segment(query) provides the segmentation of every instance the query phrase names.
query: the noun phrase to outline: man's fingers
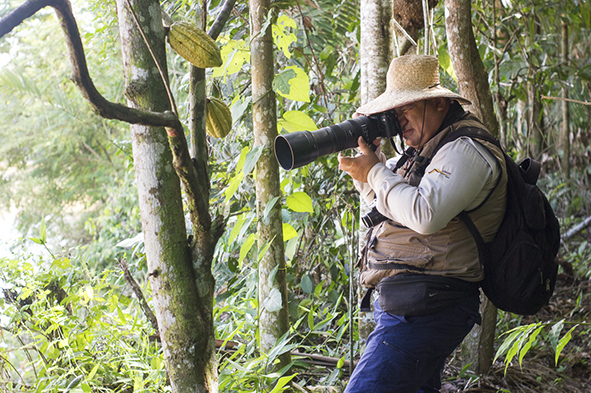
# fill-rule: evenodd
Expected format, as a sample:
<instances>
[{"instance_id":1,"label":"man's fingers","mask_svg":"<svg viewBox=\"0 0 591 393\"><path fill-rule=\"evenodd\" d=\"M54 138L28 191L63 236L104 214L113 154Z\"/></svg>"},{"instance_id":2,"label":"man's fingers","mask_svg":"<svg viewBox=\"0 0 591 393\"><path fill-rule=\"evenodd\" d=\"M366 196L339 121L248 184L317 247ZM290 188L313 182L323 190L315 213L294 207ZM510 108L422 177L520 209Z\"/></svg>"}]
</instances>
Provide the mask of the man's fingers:
<instances>
[{"instance_id":1,"label":"man's fingers","mask_svg":"<svg viewBox=\"0 0 591 393\"><path fill-rule=\"evenodd\" d=\"M359 137L358 142L359 148L363 154L368 154L371 150L370 148L363 138L364 137Z\"/></svg>"}]
</instances>

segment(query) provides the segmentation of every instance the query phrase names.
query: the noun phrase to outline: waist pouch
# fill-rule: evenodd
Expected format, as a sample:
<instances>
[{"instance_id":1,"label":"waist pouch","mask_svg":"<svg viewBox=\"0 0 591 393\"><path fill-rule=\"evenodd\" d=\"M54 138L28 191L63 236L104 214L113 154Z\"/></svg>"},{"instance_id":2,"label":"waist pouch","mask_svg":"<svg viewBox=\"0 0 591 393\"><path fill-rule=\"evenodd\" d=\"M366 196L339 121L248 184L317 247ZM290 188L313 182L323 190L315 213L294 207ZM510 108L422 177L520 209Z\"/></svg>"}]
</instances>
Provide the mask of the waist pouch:
<instances>
[{"instance_id":1,"label":"waist pouch","mask_svg":"<svg viewBox=\"0 0 591 393\"><path fill-rule=\"evenodd\" d=\"M438 276L418 274L399 274L382 279L377 287L379 294L379 304L383 311L391 314L405 316L417 316L435 313L443 310L471 296L479 296L479 283L465 281L460 279Z\"/></svg>"}]
</instances>

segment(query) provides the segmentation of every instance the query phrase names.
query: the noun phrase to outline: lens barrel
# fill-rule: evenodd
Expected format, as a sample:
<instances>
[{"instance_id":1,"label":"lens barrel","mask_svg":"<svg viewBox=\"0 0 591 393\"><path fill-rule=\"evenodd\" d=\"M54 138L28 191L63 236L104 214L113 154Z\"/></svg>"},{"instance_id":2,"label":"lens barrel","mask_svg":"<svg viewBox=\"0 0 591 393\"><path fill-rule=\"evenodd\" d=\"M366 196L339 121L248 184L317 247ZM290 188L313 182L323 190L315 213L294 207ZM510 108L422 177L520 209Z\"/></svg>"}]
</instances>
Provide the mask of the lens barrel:
<instances>
[{"instance_id":1,"label":"lens barrel","mask_svg":"<svg viewBox=\"0 0 591 393\"><path fill-rule=\"evenodd\" d=\"M307 131L294 132L287 134L278 136L275 140L274 145L276 158L283 169L288 170L304 166L314 161L319 157L337 152L358 146L358 139L361 135L366 141L370 142L377 138L379 130L379 126L374 119L366 116L361 116L311 132Z\"/></svg>"}]
</instances>

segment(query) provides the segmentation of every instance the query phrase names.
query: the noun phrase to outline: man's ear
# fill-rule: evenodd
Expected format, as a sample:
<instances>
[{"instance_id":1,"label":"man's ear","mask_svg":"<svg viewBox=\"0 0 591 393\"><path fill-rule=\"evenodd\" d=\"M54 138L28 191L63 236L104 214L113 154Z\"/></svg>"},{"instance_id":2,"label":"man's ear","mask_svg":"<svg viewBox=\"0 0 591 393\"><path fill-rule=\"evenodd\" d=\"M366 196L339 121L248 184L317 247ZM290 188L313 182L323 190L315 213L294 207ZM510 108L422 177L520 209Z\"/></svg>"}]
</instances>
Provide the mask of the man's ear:
<instances>
[{"instance_id":1,"label":"man's ear","mask_svg":"<svg viewBox=\"0 0 591 393\"><path fill-rule=\"evenodd\" d=\"M450 106L450 101L448 98L444 97L437 97L435 98L434 98L437 111L441 112L445 112Z\"/></svg>"}]
</instances>

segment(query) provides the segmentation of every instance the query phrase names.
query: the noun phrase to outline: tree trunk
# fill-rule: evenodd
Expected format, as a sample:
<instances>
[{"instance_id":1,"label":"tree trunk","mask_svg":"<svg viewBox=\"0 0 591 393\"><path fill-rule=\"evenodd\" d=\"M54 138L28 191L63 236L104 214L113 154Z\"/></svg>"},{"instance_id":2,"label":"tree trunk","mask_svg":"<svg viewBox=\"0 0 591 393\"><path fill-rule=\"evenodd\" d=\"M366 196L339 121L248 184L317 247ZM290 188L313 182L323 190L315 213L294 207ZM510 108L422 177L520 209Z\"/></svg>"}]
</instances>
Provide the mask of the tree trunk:
<instances>
[{"instance_id":1,"label":"tree trunk","mask_svg":"<svg viewBox=\"0 0 591 393\"><path fill-rule=\"evenodd\" d=\"M455 73L458 79L459 94L471 100L472 104L468 109L475 113L493 135L498 136L498 123L494 112L492 99L486 71L479 55L474 36L471 19L471 4L469 0L445 0L446 30L448 38L449 51ZM493 304L486 300L481 303L481 313L483 320L482 326L475 326L475 330L468 337L463 346L468 349L467 353L476 355L476 359L471 359L472 369L480 374L486 374L492 364L494 350L493 346L496 325L497 311Z\"/></svg>"},{"instance_id":2,"label":"tree trunk","mask_svg":"<svg viewBox=\"0 0 591 393\"><path fill-rule=\"evenodd\" d=\"M562 152L562 170L564 175L568 180L570 176L570 120L568 103L565 99L561 104L562 114L562 121L560 133L560 144ZM562 61L565 67L568 66L568 49L569 51L568 42L568 26L563 20L562 25ZM567 99L569 98L566 80L562 89L562 98Z\"/></svg>"},{"instance_id":3,"label":"tree trunk","mask_svg":"<svg viewBox=\"0 0 591 393\"><path fill-rule=\"evenodd\" d=\"M280 200L281 194L278 165L273 148L274 140L277 135L276 110L276 98L272 86L274 75L274 64L272 30L270 26L265 27L270 7L270 0L250 0L251 38L251 65L254 142L255 147L262 149L262 153L256 165L256 199L258 223L257 228L258 251L263 253L259 261L259 324L260 348L263 353L269 353L280 337L289 330L289 319L287 297L286 272L282 225L281 205ZM279 369L291 361L289 352L280 357ZM270 203L274 204L266 216L262 216Z\"/></svg>"},{"instance_id":4,"label":"tree trunk","mask_svg":"<svg viewBox=\"0 0 591 393\"><path fill-rule=\"evenodd\" d=\"M202 259L208 260L210 265L213 248L210 240L211 254L201 254L191 251L187 239L179 179L172 165L172 155L164 128L131 125L134 160L145 246L155 311L167 370L173 392L217 392L217 377L212 316L213 279L210 268L205 278L201 276ZM117 0L127 94L129 106L163 112L171 107L161 78L125 0ZM166 68L164 39L166 35L162 27L159 2L151 0L131 0L133 9L141 22L148 41L165 74ZM193 265L192 253L196 257Z\"/></svg>"},{"instance_id":5,"label":"tree trunk","mask_svg":"<svg viewBox=\"0 0 591 393\"><path fill-rule=\"evenodd\" d=\"M495 115L490 87L488 83L488 75L480 57L474 36L471 18L471 5L469 0L445 0L446 31L448 39L449 52L454 70L458 80L458 86L460 94L471 101L473 105L466 107L481 119L490 132L498 138L498 122Z\"/></svg>"},{"instance_id":6,"label":"tree trunk","mask_svg":"<svg viewBox=\"0 0 591 393\"><path fill-rule=\"evenodd\" d=\"M374 99L386 90L386 76L392 55L391 50L391 42L392 33L389 29L392 12L390 2L386 0L361 0L360 5L361 26L360 39L360 48L359 52L361 73L360 84L360 97L362 105ZM358 311L359 347L363 346L367 338L375 326L372 313ZM359 235L359 250L365 246L365 235L368 231L364 226L360 226ZM370 209L366 202L361 198L360 203L360 217L364 216ZM363 288L358 288L358 308L361 303L361 299L365 292ZM386 148L391 147L387 144ZM359 218L358 222L362 222Z\"/></svg>"}]
</instances>

